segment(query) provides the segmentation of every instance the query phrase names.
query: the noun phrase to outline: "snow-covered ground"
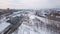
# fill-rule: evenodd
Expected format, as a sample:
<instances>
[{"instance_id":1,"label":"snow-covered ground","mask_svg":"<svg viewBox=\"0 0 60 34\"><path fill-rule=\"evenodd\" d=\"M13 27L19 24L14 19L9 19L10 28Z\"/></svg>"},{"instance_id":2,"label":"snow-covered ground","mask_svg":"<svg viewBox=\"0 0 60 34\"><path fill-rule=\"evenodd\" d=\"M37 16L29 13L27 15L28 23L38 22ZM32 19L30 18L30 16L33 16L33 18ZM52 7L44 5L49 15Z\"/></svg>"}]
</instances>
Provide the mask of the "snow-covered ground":
<instances>
[{"instance_id":1,"label":"snow-covered ground","mask_svg":"<svg viewBox=\"0 0 60 34\"><path fill-rule=\"evenodd\" d=\"M31 14L29 14L30 16L29 16L31 18L31 20L36 18L42 21L44 24L41 25L41 24L39 24L39 23L41 23L40 21L39 23L37 21L32 21L32 23L34 23L34 24L32 24L31 27L30 24L27 25L26 24L22 24L21 27L19 29L21 29L19 31L18 34L21 33L21 34L59 34L58 32L54 32L53 30L49 29L46 28L46 26L48 24L51 25L54 22L56 26L59 27L60 26L59 24L57 24L58 22L55 21L52 21L41 17L38 17L39 16L31 15ZM38 23L38 26L36 25ZM43 26L41 27L41 26ZM26 22L27 23L27 22ZM35 24L36 23L36 24ZM54 25L53 25L54 26ZM38 27L38 28L37 28ZM57 30L56 31L57 31Z\"/></svg>"},{"instance_id":2,"label":"snow-covered ground","mask_svg":"<svg viewBox=\"0 0 60 34\"><path fill-rule=\"evenodd\" d=\"M10 25L10 23L9 23L4 22L0 24L0 33L4 31L4 29Z\"/></svg>"},{"instance_id":3,"label":"snow-covered ground","mask_svg":"<svg viewBox=\"0 0 60 34\"><path fill-rule=\"evenodd\" d=\"M55 31L57 31L57 32L54 32L54 30L52 30L47 28L47 25L51 25L52 24L54 26L54 24L56 25L57 27L60 27L60 22L54 21L53 20L46 19L47 18L39 17L40 16L34 15L34 12L27 11L27 14L25 12L20 13L20 11L17 12L14 12L13 14L9 15L9 19L11 17L21 16L22 13L23 16L25 16L26 20L25 19L23 20L23 24L18 29L20 29L18 30L18 34L59 34L58 32L60 31L57 31L56 29ZM0 24L0 31L1 31L9 25L11 25L8 23L6 22L8 19L6 19L6 17L4 17L0 21L1 24ZM15 33L16 34L16 32L13 32L13 34ZM28 18L30 18L28 19ZM53 24L53 23L55 23ZM26 17L27 17L27 18ZM25 21L24 21L25 20Z\"/></svg>"}]
</instances>

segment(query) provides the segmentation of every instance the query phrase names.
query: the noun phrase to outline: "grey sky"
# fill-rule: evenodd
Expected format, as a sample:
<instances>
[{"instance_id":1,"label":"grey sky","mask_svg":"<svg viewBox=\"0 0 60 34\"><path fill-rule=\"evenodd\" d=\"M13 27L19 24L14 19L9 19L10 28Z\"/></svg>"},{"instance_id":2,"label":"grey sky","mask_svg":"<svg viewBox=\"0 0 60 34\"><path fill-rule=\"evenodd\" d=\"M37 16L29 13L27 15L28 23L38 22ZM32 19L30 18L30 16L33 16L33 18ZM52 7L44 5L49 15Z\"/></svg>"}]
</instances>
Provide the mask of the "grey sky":
<instances>
[{"instance_id":1,"label":"grey sky","mask_svg":"<svg viewBox=\"0 0 60 34\"><path fill-rule=\"evenodd\" d=\"M24 8L28 9L32 9L37 8L37 9L44 8L60 8L60 0L0 0L0 8L9 8L7 7L11 8L15 8L19 9L23 8L24 10Z\"/></svg>"}]
</instances>

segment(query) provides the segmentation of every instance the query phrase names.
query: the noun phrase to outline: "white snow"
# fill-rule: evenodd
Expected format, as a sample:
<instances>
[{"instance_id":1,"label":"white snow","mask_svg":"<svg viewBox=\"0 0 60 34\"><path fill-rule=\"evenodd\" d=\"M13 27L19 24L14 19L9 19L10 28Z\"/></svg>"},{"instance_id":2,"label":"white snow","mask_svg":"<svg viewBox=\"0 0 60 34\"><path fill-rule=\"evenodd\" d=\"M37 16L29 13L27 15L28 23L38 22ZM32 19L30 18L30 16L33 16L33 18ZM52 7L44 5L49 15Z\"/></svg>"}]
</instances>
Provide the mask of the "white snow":
<instances>
[{"instance_id":1,"label":"white snow","mask_svg":"<svg viewBox=\"0 0 60 34\"><path fill-rule=\"evenodd\" d=\"M0 32L4 30L4 29L11 24L5 22L3 23L1 23L0 26Z\"/></svg>"},{"instance_id":2,"label":"white snow","mask_svg":"<svg viewBox=\"0 0 60 34\"><path fill-rule=\"evenodd\" d=\"M51 32L48 32L48 30L44 28L42 30L40 29L36 29L38 28L34 26L32 27L31 25L31 27L27 25L23 24L19 27L19 29L18 34L47 34L51 34ZM28 14L28 16L30 19L31 20L32 20L36 18L45 23L49 24L50 20L49 22L48 19L34 15L32 12ZM0 25L0 32L4 30L8 25L9 25L11 24L4 22L8 19L4 18L0 21L1 22L2 22ZM11 15L9 16L13 17L20 16L19 12L20 14L19 10L18 12L15 12ZM35 28L37 31L36 33L34 30ZM33 20L32 22L34 23ZM38 33L38 32L39 32L40 33Z\"/></svg>"},{"instance_id":3,"label":"white snow","mask_svg":"<svg viewBox=\"0 0 60 34\"><path fill-rule=\"evenodd\" d=\"M36 18L35 17L35 16L30 14L28 15L31 20Z\"/></svg>"}]
</instances>

